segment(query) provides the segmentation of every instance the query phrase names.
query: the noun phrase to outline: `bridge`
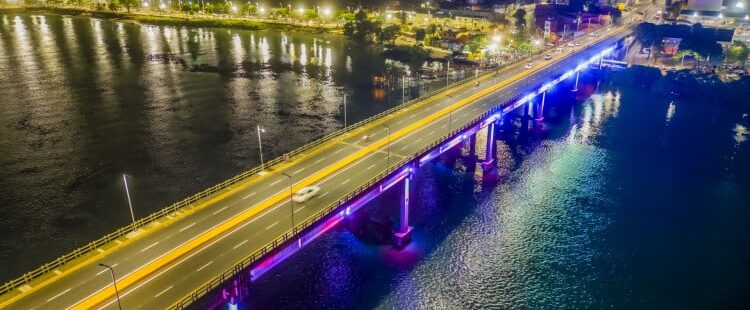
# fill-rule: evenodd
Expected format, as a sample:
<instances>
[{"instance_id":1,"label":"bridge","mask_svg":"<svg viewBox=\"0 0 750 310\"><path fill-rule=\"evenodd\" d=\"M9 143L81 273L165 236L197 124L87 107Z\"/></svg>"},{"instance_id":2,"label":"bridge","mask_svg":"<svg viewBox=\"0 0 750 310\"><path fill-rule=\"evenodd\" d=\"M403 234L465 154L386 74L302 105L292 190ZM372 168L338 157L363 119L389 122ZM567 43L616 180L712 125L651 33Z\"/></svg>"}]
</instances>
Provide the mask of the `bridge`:
<instances>
[{"instance_id":1,"label":"bridge","mask_svg":"<svg viewBox=\"0 0 750 310\"><path fill-rule=\"evenodd\" d=\"M628 26L599 31L600 36L580 38L582 45L553 55L552 59L533 58L534 67L526 69L523 63L483 74L467 82L453 84L420 100L409 102L324 137L266 165L239 175L102 238L0 287L0 308L25 309L52 309L183 308L238 275L256 279L384 191L403 188L399 222L394 237L395 246L403 246L409 242L409 188L413 171L446 151L462 144L476 145L476 135L483 134L488 144L481 160L485 169L492 169L494 157L494 129L506 113L518 108L526 108L532 118L541 119L547 91L560 82L574 79L577 88L579 73L611 52L614 44L631 32ZM303 203L291 202L291 193L310 184L322 188L317 196ZM236 293L222 291L227 301Z\"/></svg>"}]
</instances>

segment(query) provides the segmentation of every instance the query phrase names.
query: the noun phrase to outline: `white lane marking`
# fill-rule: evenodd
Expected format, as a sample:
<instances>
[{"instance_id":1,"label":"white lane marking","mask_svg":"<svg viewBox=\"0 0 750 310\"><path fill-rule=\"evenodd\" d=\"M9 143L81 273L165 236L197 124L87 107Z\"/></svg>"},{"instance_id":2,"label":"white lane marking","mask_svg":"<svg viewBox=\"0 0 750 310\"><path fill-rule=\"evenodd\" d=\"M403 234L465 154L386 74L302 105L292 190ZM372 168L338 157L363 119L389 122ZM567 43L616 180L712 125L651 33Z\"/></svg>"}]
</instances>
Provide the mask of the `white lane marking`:
<instances>
[{"instance_id":1,"label":"white lane marking","mask_svg":"<svg viewBox=\"0 0 750 310\"><path fill-rule=\"evenodd\" d=\"M376 164L373 164L369 166L365 169L368 170L369 170L373 168L373 166L374 168Z\"/></svg>"},{"instance_id":2,"label":"white lane marking","mask_svg":"<svg viewBox=\"0 0 750 310\"><path fill-rule=\"evenodd\" d=\"M409 145L404 145L406 146L400 147L402 148L398 149L402 151L409 147Z\"/></svg>"},{"instance_id":3,"label":"white lane marking","mask_svg":"<svg viewBox=\"0 0 750 310\"><path fill-rule=\"evenodd\" d=\"M343 185L344 185L350 181L352 179L347 179L340 184Z\"/></svg>"},{"instance_id":4,"label":"white lane marking","mask_svg":"<svg viewBox=\"0 0 750 310\"><path fill-rule=\"evenodd\" d=\"M396 123L396 124L400 124L403 123L404 120L403 119L397 122Z\"/></svg>"},{"instance_id":5,"label":"white lane marking","mask_svg":"<svg viewBox=\"0 0 750 310\"><path fill-rule=\"evenodd\" d=\"M429 135L433 135L435 131L433 131L435 130L431 131L427 134Z\"/></svg>"},{"instance_id":6,"label":"white lane marking","mask_svg":"<svg viewBox=\"0 0 750 310\"><path fill-rule=\"evenodd\" d=\"M233 249L237 249L239 247L243 245L247 242L248 242L248 239L245 240L237 244L233 247Z\"/></svg>"},{"instance_id":7,"label":"white lane marking","mask_svg":"<svg viewBox=\"0 0 750 310\"><path fill-rule=\"evenodd\" d=\"M268 230L277 225L278 223L278 221L275 222L269 226L265 228L267 229L265 230Z\"/></svg>"},{"instance_id":8,"label":"white lane marking","mask_svg":"<svg viewBox=\"0 0 750 310\"><path fill-rule=\"evenodd\" d=\"M417 143L421 141L422 139L423 138L419 138L414 141L417 142Z\"/></svg>"},{"instance_id":9,"label":"white lane marking","mask_svg":"<svg viewBox=\"0 0 750 310\"><path fill-rule=\"evenodd\" d=\"M418 115L415 114L413 114L409 116L410 119L415 117Z\"/></svg>"},{"instance_id":10,"label":"white lane marking","mask_svg":"<svg viewBox=\"0 0 750 310\"><path fill-rule=\"evenodd\" d=\"M322 158L321 158L314 162L316 164L320 163L321 162L326 158L324 157Z\"/></svg>"},{"instance_id":11,"label":"white lane marking","mask_svg":"<svg viewBox=\"0 0 750 310\"><path fill-rule=\"evenodd\" d=\"M184 257L175 263L170 265L147 279L139 282L139 284L131 288L121 292L120 297L122 298L128 295L132 292L149 283L156 278L187 260L202 252L199 249L198 251L194 251L190 254ZM203 249L208 248L221 241L227 237L244 228L252 222L246 222L206 244ZM92 297L92 296L109 287L108 285L74 303L77 304ZM105 309L117 301L113 299L106 303L97 309ZM156 258L155 258L135 270L139 270L144 266L152 263L156 260L166 255L166 253ZM135 271L133 271L123 276L124 277L130 276ZM178 246L178 247L184 245L184 243ZM224 223L224 222L217 224L220 225Z\"/></svg>"},{"instance_id":12,"label":"white lane marking","mask_svg":"<svg viewBox=\"0 0 750 310\"><path fill-rule=\"evenodd\" d=\"M251 197L257 194L257 192L254 192L249 194L246 196L242 198L245 199L246 199Z\"/></svg>"},{"instance_id":13,"label":"white lane marking","mask_svg":"<svg viewBox=\"0 0 750 310\"><path fill-rule=\"evenodd\" d=\"M47 298L47 302L49 302L66 293L70 291L72 289L70 288L67 289L60 293L48 299Z\"/></svg>"},{"instance_id":14,"label":"white lane marking","mask_svg":"<svg viewBox=\"0 0 750 310\"><path fill-rule=\"evenodd\" d=\"M102 270L96 274L97 276L105 272L109 272L109 270L110 269L106 268ZM114 264L110 266L113 267L113 268L117 266L119 264L117 263Z\"/></svg>"},{"instance_id":15,"label":"white lane marking","mask_svg":"<svg viewBox=\"0 0 750 310\"><path fill-rule=\"evenodd\" d=\"M280 179L276 181L271 183L269 186L270 187L271 187L281 182L282 180Z\"/></svg>"},{"instance_id":16,"label":"white lane marking","mask_svg":"<svg viewBox=\"0 0 750 310\"><path fill-rule=\"evenodd\" d=\"M321 198L322 198L330 193L330 191L328 191L326 192L320 196L318 197Z\"/></svg>"},{"instance_id":17,"label":"white lane marking","mask_svg":"<svg viewBox=\"0 0 750 310\"><path fill-rule=\"evenodd\" d=\"M188 229L196 224L196 222L194 222L180 229L179 232L182 232Z\"/></svg>"},{"instance_id":18,"label":"white lane marking","mask_svg":"<svg viewBox=\"0 0 750 310\"><path fill-rule=\"evenodd\" d=\"M140 252L143 252L153 247L159 243L158 241L156 242L155 242L148 246L142 249Z\"/></svg>"},{"instance_id":19,"label":"white lane marking","mask_svg":"<svg viewBox=\"0 0 750 310\"><path fill-rule=\"evenodd\" d=\"M300 211L306 207L304 205L296 208L295 207L294 213L296 213Z\"/></svg>"},{"instance_id":20,"label":"white lane marking","mask_svg":"<svg viewBox=\"0 0 750 310\"><path fill-rule=\"evenodd\" d=\"M215 215L227 209L229 207L227 206L224 207L218 210L213 212L213 215Z\"/></svg>"},{"instance_id":21,"label":"white lane marking","mask_svg":"<svg viewBox=\"0 0 750 310\"><path fill-rule=\"evenodd\" d=\"M205 268L212 264L213 262L214 261L209 261L209 262L198 268L196 271L200 271Z\"/></svg>"},{"instance_id":22,"label":"white lane marking","mask_svg":"<svg viewBox=\"0 0 750 310\"><path fill-rule=\"evenodd\" d=\"M334 154L337 154L344 150L344 148L342 148L334 152Z\"/></svg>"},{"instance_id":23,"label":"white lane marking","mask_svg":"<svg viewBox=\"0 0 750 310\"><path fill-rule=\"evenodd\" d=\"M296 175L297 174L305 170L306 168L307 167L303 167L293 172L292 174Z\"/></svg>"},{"instance_id":24,"label":"white lane marking","mask_svg":"<svg viewBox=\"0 0 750 310\"><path fill-rule=\"evenodd\" d=\"M153 297L156 298L163 294L172 288L173 288L173 285L165 289L160 292Z\"/></svg>"}]
</instances>

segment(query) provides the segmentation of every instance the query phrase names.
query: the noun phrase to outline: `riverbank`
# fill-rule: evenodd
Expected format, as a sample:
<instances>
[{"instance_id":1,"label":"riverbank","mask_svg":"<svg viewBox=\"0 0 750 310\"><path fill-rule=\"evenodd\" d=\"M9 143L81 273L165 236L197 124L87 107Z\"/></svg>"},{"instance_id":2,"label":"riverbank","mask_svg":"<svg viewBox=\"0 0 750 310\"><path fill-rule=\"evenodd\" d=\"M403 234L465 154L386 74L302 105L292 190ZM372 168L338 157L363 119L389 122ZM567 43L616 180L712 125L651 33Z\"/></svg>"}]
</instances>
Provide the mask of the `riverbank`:
<instances>
[{"instance_id":1,"label":"riverbank","mask_svg":"<svg viewBox=\"0 0 750 310\"><path fill-rule=\"evenodd\" d=\"M750 112L750 104L747 100L750 96L750 76L744 75L738 79L726 82L721 80L717 74L711 72L707 73L688 69L664 72L657 68L648 66L635 65L626 70L615 72L605 79L617 84L629 85L646 89L654 93L684 98L689 98L708 101L723 104L730 108L744 112Z\"/></svg>"},{"instance_id":2,"label":"riverbank","mask_svg":"<svg viewBox=\"0 0 750 310\"><path fill-rule=\"evenodd\" d=\"M185 26L200 27L232 28L250 30L269 30L302 31L318 33L324 33L328 32L337 33L341 31L336 27L323 26L312 23L305 24L299 23L288 23L278 20L238 18L223 18L210 16L186 15L181 15L165 13L155 14L148 12L135 12L129 13L87 9L88 8L72 7L32 6L14 6L0 5L0 14L6 13L43 13L113 19L123 20L155 25Z\"/></svg>"}]
</instances>

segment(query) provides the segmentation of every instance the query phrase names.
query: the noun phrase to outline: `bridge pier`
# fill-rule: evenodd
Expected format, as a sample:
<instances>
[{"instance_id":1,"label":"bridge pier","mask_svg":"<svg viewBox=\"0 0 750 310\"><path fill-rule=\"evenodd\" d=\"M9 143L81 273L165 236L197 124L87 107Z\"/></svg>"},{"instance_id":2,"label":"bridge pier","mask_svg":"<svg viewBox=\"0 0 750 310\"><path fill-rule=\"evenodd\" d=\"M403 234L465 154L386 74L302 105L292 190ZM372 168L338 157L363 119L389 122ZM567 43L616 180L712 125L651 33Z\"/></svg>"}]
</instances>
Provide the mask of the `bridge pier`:
<instances>
[{"instance_id":1,"label":"bridge pier","mask_svg":"<svg viewBox=\"0 0 750 310\"><path fill-rule=\"evenodd\" d=\"M496 122L492 122L487 125L487 137L484 160L482 163L483 170L487 170L494 162L496 154L495 130L496 126Z\"/></svg>"},{"instance_id":2,"label":"bridge pier","mask_svg":"<svg viewBox=\"0 0 750 310\"><path fill-rule=\"evenodd\" d=\"M412 171L403 179L404 188L401 196L400 211L399 224L398 228L394 234L394 240L393 238L394 247L398 249L402 249L411 242L411 234L413 227L409 226L409 210L410 188L410 184L412 181L414 172Z\"/></svg>"},{"instance_id":3,"label":"bridge pier","mask_svg":"<svg viewBox=\"0 0 750 310\"><path fill-rule=\"evenodd\" d=\"M576 78L574 88L571 90L574 92L578 91L578 87L580 72L580 70L576 71Z\"/></svg>"},{"instance_id":4,"label":"bridge pier","mask_svg":"<svg viewBox=\"0 0 750 310\"><path fill-rule=\"evenodd\" d=\"M544 107L546 96L546 92L548 91L544 91L542 94L542 98L540 102L534 104L534 120L538 122L543 120L544 119L543 114Z\"/></svg>"}]
</instances>

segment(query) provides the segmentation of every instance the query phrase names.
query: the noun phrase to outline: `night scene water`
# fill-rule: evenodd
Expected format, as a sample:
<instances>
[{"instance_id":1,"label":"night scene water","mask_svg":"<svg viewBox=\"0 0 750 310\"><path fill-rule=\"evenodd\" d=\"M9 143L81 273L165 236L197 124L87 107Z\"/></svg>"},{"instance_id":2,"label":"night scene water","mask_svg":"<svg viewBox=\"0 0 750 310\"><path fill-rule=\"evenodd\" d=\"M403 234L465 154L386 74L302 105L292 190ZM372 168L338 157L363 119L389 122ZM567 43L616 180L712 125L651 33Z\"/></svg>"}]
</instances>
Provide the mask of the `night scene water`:
<instances>
[{"instance_id":1,"label":"night scene water","mask_svg":"<svg viewBox=\"0 0 750 310\"><path fill-rule=\"evenodd\" d=\"M550 93L545 121L527 132L517 117L508 115L500 131L497 182L485 182L459 159L445 157L418 170L412 204L413 243L400 252L380 240L372 218L389 218L398 203L398 193L389 193L363 209L360 223L344 224L315 241L249 287L250 296L239 305L245 309L560 309L747 309L750 251L750 152L748 148L750 117L718 102L698 102L654 94L639 88L610 84L605 76L587 76L579 94L568 93L564 84ZM162 43L138 42L147 52L127 59L115 48L99 52L122 56L92 83L90 67L60 64L81 57L95 57L95 34L85 43L78 42L87 35L75 35L76 56L43 53L17 64L25 68L61 72L37 77L32 74L0 78L32 92L3 88L0 92L4 112L1 118L3 263L25 270L41 262L30 257L57 256L77 240L128 222L117 177L124 170L134 175L142 200L155 199L154 209L254 164L253 129L259 117L275 136L276 153L284 152L284 143L296 143L341 126L337 101L326 94L339 93L355 69L339 80L290 71L287 82L297 88L307 85L311 100L263 100L269 96L283 96L290 90L276 84L285 74L267 80L261 74L238 77L204 73L198 79L175 64L150 63L144 54L173 53L162 46L165 29L158 29ZM149 36L144 26L46 16L47 21L60 19L60 25L82 23L80 33L96 33L95 24L111 25L101 29L132 29L131 39ZM1 55L17 53L18 30L3 23ZM222 61L211 54L231 49L232 34L226 34L227 43L204 46L196 56ZM362 87L361 109L392 104ZM331 60L334 68L346 67L344 56L334 53ZM43 46L41 30L22 36ZM326 40L344 50L342 39L331 37ZM11 60L5 55L0 62L5 73ZM211 30L217 43L224 30ZM134 78L153 73L153 79ZM281 40L278 33L264 35ZM42 98L56 103L44 106ZM314 40L309 35L294 40ZM180 76L178 82L164 77Z\"/></svg>"}]
</instances>

